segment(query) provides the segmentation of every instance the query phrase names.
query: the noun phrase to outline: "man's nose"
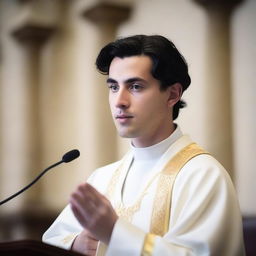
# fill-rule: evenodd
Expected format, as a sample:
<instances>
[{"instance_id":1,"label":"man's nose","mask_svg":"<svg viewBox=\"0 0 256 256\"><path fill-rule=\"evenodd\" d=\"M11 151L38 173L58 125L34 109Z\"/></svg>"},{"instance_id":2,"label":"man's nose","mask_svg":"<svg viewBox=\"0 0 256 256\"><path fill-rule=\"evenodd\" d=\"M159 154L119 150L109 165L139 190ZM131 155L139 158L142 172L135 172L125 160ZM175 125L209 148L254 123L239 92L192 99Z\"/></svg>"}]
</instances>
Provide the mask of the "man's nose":
<instances>
[{"instance_id":1,"label":"man's nose","mask_svg":"<svg viewBox=\"0 0 256 256\"><path fill-rule=\"evenodd\" d=\"M129 94L126 90L122 88L123 89L121 89L117 92L116 97L115 104L117 108L125 108L129 107L130 102L129 98Z\"/></svg>"}]
</instances>

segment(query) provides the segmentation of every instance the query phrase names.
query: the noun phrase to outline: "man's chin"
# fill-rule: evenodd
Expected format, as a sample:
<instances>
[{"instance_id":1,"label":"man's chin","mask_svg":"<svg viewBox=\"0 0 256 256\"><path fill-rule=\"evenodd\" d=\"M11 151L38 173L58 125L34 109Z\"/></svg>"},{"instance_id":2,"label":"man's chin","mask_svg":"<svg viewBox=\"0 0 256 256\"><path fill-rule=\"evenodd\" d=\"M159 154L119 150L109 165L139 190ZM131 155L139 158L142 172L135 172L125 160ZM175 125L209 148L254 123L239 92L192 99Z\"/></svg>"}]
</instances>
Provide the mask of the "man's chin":
<instances>
[{"instance_id":1,"label":"man's chin","mask_svg":"<svg viewBox=\"0 0 256 256\"><path fill-rule=\"evenodd\" d=\"M133 133L129 132L125 131L127 132L122 131L118 131L119 136L123 138L132 138L136 137Z\"/></svg>"}]
</instances>

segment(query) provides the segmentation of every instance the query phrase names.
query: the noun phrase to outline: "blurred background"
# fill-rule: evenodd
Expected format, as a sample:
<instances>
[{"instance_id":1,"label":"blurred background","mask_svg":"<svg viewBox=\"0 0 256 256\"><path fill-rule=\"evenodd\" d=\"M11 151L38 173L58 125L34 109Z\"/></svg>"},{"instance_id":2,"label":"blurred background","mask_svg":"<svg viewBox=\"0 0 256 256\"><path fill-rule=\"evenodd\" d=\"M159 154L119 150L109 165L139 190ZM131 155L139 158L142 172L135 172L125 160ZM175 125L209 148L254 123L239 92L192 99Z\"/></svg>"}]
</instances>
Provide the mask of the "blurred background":
<instances>
[{"instance_id":1,"label":"blurred background","mask_svg":"<svg viewBox=\"0 0 256 256\"><path fill-rule=\"evenodd\" d=\"M33 187L22 195L0 207L0 242L27 238L40 239L42 234L67 203L70 194L78 184L84 181L95 168L119 159L129 147L129 143L124 139L119 139L112 122L108 106L108 93L105 83L106 78L96 72L95 59L100 49L107 43L118 37L139 34L161 34L172 40L187 60L192 81L190 88L183 94L188 106L182 110L177 121L184 133L189 133L191 137L214 155L226 168L230 174L237 190L242 213L245 219L251 219L256 216L255 192L256 182L255 168L256 164L255 148L256 142L256 86L255 82L256 36L256 0L92 0L0 0L0 200L4 199L30 182L45 168L51 164L60 160L66 151L78 147L82 156L73 162L58 167L47 174Z\"/></svg>"}]
</instances>

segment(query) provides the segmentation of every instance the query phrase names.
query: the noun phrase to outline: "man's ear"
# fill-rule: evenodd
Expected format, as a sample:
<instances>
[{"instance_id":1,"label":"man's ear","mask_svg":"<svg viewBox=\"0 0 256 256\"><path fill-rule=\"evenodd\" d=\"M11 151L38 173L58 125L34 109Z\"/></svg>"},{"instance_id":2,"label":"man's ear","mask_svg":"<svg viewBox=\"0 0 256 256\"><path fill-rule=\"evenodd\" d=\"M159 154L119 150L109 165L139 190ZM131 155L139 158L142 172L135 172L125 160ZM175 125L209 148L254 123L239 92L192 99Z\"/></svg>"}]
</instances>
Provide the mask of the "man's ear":
<instances>
[{"instance_id":1,"label":"man's ear","mask_svg":"<svg viewBox=\"0 0 256 256\"><path fill-rule=\"evenodd\" d=\"M169 107L173 107L181 98L182 94L182 85L180 83L176 83L172 85L168 88L169 93L168 104Z\"/></svg>"}]
</instances>

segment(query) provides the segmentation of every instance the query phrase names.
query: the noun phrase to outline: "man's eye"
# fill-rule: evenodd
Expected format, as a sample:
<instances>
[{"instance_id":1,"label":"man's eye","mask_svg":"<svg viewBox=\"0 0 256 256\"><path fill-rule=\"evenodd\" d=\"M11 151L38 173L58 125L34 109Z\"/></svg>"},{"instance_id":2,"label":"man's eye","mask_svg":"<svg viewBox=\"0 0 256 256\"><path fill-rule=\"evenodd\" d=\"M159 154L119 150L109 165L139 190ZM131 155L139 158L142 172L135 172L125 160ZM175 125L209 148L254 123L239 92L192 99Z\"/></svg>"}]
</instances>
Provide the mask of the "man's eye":
<instances>
[{"instance_id":1,"label":"man's eye","mask_svg":"<svg viewBox=\"0 0 256 256\"><path fill-rule=\"evenodd\" d=\"M112 85L114 84L108 86L108 88L113 92L119 91L118 90L118 86L116 85Z\"/></svg>"},{"instance_id":2,"label":"man's eye","mask_svg":"<svg viewBox=\"0 0 256 256\"><path fill-rule=\"evenodd\" d=\"M139 84L135 84L131 85L130 89L134 91L138 91L142 89L143 87Z\"/></svg>"}]
</instances>

